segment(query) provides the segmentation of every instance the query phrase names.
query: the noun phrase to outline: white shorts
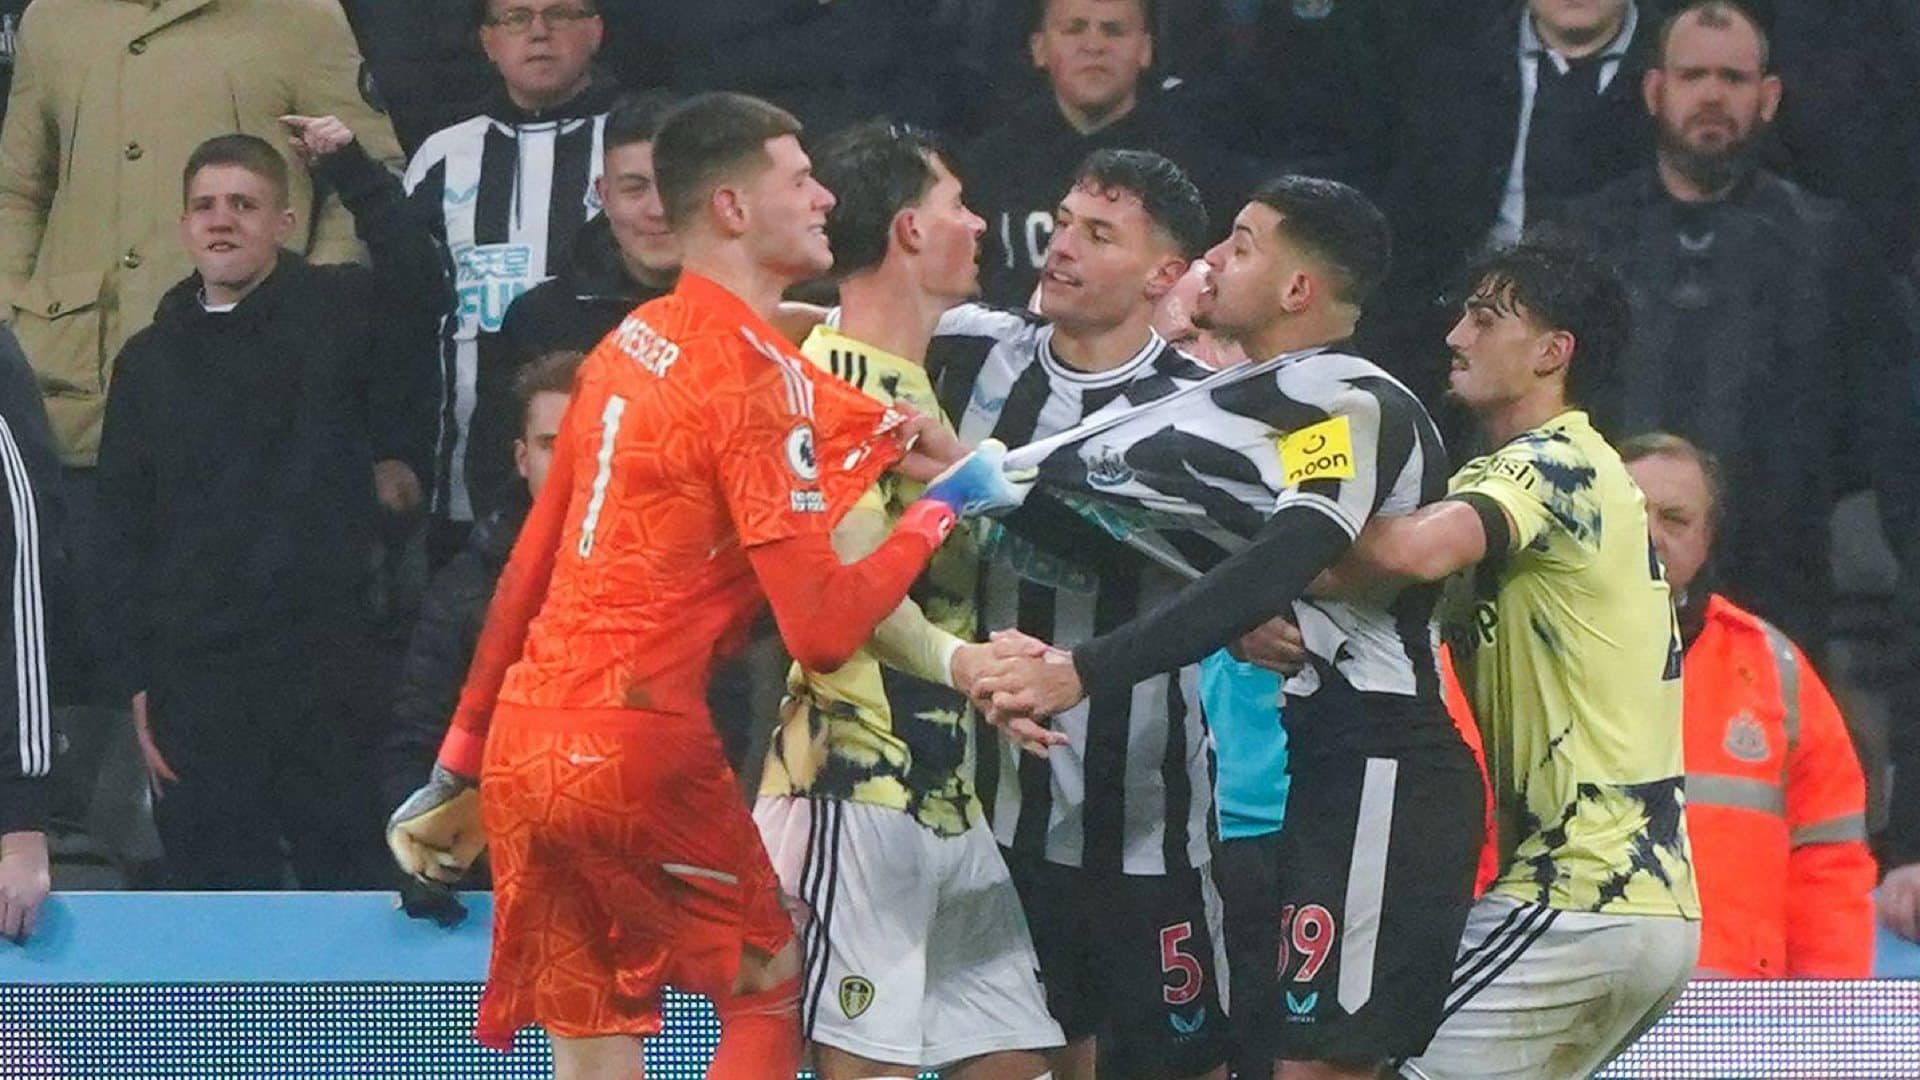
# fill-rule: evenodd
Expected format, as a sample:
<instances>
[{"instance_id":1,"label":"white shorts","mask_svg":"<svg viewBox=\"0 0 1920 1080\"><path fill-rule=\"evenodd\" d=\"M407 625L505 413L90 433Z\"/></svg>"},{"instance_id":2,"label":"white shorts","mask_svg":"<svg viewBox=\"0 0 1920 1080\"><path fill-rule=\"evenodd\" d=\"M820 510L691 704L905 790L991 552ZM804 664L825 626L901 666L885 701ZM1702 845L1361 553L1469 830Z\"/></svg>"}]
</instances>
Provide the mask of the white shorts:
<instances>
[{"instance_id":1,"label":"white shorts","mask_svg":"<svg viewBox=\"0 0 1920 1080\"><path fill-rule=\"evenodd\" d=\"M757 801L754 817L783 889L799 900L804 916L802 1025L808 1039L876 1062L935 1068L996 1051L1047 1049L1063 1045L1061 1030L1049 1014L1037 975L1038 964L1019 900L990 829L978 822L963 836L943 839L900 810L836 800L768 796Z\"/></svg>"},{"instance_id":2,"label":"white shorts","mask_svg":"<svg viewBox=\"0 0 1920 1080\"><path fill-rule=\"evenodd\" d=\"M1609 915L1552 909L1489 893L1475 903L1466 926L1443 1019L1426 1052L1400 1066L1402 1075L1413 1080L1584 1080L1638 1039L1680 995L1694 969L1699 947L1700 923L1676 917Z\"/></svg>"}]
</instances>

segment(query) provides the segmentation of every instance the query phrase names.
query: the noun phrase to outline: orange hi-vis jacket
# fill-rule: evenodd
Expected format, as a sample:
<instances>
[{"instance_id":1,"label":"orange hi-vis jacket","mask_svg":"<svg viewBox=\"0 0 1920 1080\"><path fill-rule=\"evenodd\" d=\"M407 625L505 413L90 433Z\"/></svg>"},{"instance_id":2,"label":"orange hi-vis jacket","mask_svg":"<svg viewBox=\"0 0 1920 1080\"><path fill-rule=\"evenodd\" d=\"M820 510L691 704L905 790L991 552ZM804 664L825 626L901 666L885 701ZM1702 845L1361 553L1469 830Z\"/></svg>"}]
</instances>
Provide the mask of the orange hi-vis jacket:
<instances>
[{"instance_id":1,"label":"orange hi-vis jacket","mask_svg":"<svg viewBox=\"0 0 1920 1080\"><path fill-rule=\"evenodd\" d=\"M1700 969L1736 978L1865 978L1872 968L1874 861L1866 845L1864 777L1837 706L1800 650L1773 626L1717 595L1709 598L1703 630L1688 648L1683 662L1687 821L1703 913Z\"/></svg>"}]
</instances>

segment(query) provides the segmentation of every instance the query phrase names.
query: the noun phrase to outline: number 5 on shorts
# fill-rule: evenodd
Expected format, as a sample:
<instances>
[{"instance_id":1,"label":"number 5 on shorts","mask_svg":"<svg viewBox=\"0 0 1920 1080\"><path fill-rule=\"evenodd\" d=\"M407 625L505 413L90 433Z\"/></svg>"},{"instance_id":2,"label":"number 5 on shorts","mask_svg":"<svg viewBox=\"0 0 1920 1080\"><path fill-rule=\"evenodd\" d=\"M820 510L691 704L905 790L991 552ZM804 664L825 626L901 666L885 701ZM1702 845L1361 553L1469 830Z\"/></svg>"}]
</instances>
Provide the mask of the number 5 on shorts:
<instances>
[{"instance_id":1,"label":"number 5 on shorts","mask_svg":"<svg viewBox=\"0 0 1920 1080\"><path fill-rule=\"evenodd\" d=\"M1204 983L1204 969L1195 957L1181 949L1181 945L1193 936L1193 923L1188 921L1165 927L1160 931L1160 950L1163 975L1174 977L1175 981L1163 986L1163 1000L1167 1005L1177 1007L1185 1006L1200 996Z\"/></svg>"}]
</instances>

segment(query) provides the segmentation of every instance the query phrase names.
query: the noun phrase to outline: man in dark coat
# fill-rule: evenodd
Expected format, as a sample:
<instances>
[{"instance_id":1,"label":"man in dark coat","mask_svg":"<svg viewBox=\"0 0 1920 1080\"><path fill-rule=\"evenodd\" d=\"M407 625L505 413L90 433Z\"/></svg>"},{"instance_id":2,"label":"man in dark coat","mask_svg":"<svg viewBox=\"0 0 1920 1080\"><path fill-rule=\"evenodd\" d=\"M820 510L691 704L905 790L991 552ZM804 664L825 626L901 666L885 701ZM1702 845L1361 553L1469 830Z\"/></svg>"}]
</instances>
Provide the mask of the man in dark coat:
<instances>
[{"instance_id":1,"label":"man in dark coat","mask_svg":"<svg viewBox=\"0 0 1920 1080\"><path fill-rule=\"evenodd\" d=\"M362 152L344 124L330 118L292 119L298 148L342 192L375 267L314 266L279 246L291 227L284 159L257 136L226 135L203 142L187 163L181 237L197 270L167 293L152 325L130 340L117 362L99 465L106 626L117 687L129 698L158 795L155 807L170 884L180 888L274 888L284 879L280 843L290 846L294 875L306 887L353 888L379 863L378 813L365 765L378 712L373 696L370 567L381 515L417 510L434 434L431 329L447 299L441 261L428 226L411 213L394 178Z\"/></svg>"},{"instance_id":2,"label":"man in dark coat","mask_svg":"<svg viewBox=\"0 0 1920 1080\"><path fill-rule=\"evenodd\" d=\"M1395 264L1388 288L1361 329L1390 368L1428 401L1445 389L1445 350L1440 344L1458 308L1441 305L1441 294L1470 255L1516 241L1525 227L1554 219L1566 200L1592 191L1652 160L1651 127L1638 92L1659 15L1634 0L1528 0L1463 50L1433 49L1408 85L1402 134L1382 199L1394 227Z\"/></svg>"},{"instance_id":3,"label":"man in dark coat","mask_svg":"<svg viewBox=\"0 0 1920 1080\"><path fill-rule=\"evenodd\" d=\"M971 206L988 224L981 251L981 291L987 302L1024 307L1032 298L1054 228L1056 205L1089 154L1100 149L1149 149L1179 164L1198 187L1221 233L1253 186L1253 164L1225 149L1201 122L1204 111L1185 89L1156 86L1148 75L1156 48L1145 0L1046 0L1036 6L1040 17L1028 42L1033 65L1047 75L1047 86L964 150L960 170Z\"/></svg>"}]
</instances>

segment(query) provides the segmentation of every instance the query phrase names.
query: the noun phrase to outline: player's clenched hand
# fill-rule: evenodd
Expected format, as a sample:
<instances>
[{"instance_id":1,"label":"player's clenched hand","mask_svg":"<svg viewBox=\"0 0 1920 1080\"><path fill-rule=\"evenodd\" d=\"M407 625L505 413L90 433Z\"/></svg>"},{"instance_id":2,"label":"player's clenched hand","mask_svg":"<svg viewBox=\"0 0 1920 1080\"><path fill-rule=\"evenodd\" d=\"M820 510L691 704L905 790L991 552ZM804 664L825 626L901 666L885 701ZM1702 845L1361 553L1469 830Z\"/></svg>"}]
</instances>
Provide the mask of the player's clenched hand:
<instances>
[{"instance_id":1,"label":"player's clenched hand","mask_svg":"<svg viewBox=\"0 0 1920 1080\"><path fill-rule=\"evenodd\" d=\"M411 795L395 810L388 823L386 838L400 868L420 880L451 884L459 880L485 847L478 787L473 779L459 775L436 762L427 784Z\"/></svg>"},{"instance_id":2,"label":"player's clenched hand","mask_svg":"<svg viewBox=\"0 0 1920 1080\"><path fill-rule=\"evenodd\" d=\"M1893 869L1884 878L1875 896L1880 919L1893 932L1910 941L1920 943L1920 861Z\"/></svg>"},{"instance_id":3,"label":"player's clenched hand","mask_svg":"<svg viewBox=\"0 0 1920 1080\"><path fill-rule=\"evenodd\" d=\"M1010 470L1005 467L1007 448L997 440L988 438L977 448L930 481L922 497L945 505L961 518L1004 513L1021 505L1032 486L1037 469Z\"/></svg>"},{"instance_id":4,"label":"player's clenched hand","mask_svg":"<svg viewBox=\"0 0 1920 1080\"><path fill-rule=\"evenodd\" d=\"M1303 636L1296 625L1283 617L1275 617L1242 637L1230 651L1239 659L1287 677L1294 675L1306 666L1308 658Z\"/></svg>"},{"instance_id":5,"label":"player's clenched hand","mask_svg":"<svg viewBox=\"0 0 1920 1080\"><path fill-rule=\"evenodd\" d=\"M1001 631L991 635L996 655L986 670L975 680L972 695L993 724L1008 725L1019 719L1035 720L1062 712L1084 698L1084 689L1068 652L1048 646L1018 631Z\"/></svg>"},{"instance_id":6,"label":"player's clenched hand","mask_svg":"<svg viewBox=\"0 0 1920 1080\"><path fill-rule=\"evenodd\" d=\"M1027 717L996 718L989 714L987 719L1008 739L1025 752L1038 756L1045 756L1052 746L1066 744L1067 736ZM996 664L995 645L981 643L964 645L954 653L950 663L953 686L971 697L973 688L984 673ZM1044 650L1044 644L1035 642Z\"/></svg>"},{"instance_id":7,"label":"player's clenched hand","mask_svg":"<svg viewBox=\"0 0 1920 1080\"><path fill-rule=\"evenodd\" d=\"M902 405L895 405L907 414L907 419L897 430L898 436L907 449L906 455L894 467L895 472L922 483L928 483L966 457L970 448L935 417L920 413Z\"/></svg>"},{"instance_id":8,"label":"player's clenched hand","mask_svg":"<svg viewBox=\"0 0 1920 1080\"><path fill-rule=\"evenodd\" d=\"M458 925L467 917L468 911L451 886L435 882L423 881L403 872L399 877L396 887L399 905L404 913L411 918L430 921L443 928L450 928Z\"/></svg>"}]
</instances>

